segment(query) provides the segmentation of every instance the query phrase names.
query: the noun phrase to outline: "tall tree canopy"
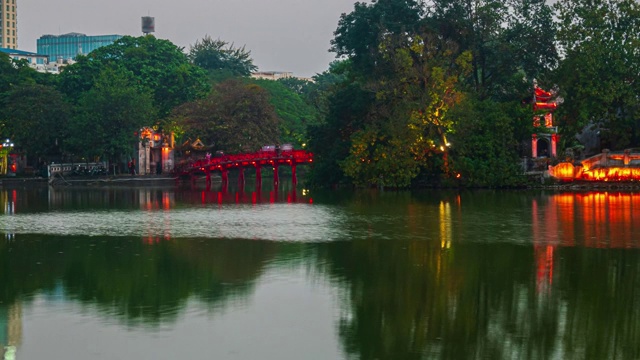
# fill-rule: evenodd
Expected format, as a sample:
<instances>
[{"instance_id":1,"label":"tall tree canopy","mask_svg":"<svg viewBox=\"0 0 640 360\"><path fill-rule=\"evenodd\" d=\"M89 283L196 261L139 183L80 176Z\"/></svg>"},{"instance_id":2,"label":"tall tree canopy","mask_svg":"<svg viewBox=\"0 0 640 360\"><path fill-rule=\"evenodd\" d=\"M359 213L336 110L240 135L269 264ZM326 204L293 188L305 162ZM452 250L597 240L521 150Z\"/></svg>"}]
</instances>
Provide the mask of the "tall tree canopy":
<instances>
[{"instance_id":1,"label":"tall tree canopy","mask_svg":"<svg viewBox=\"0 0 640 360\"><path fill-rule=\"evenodd\" d=\"M68 138L68 119L71 113L71 108L60 92L49 86L34 84L26 84L15 87L8 95L5 110L5 115L8 120L6 132L6 137L12 138L20 151L29 156L38 157L48 157L61 155L65 148L65 143Z\"/></svg>"},{"instance_id":2,"label":"tall tree canopy","mask_svg":"<svg viewBox=\"0 0 640 360\"><path fill-rule=\"evenodd\" d=\"M234 45L220 39L212 39L208 34L202 39L190 46L188 56L192 63L202 68L211 72L217 72L234 76L248 76L257 69L250 55L250 51L246 50L244 46L240 48L233 47Z\"/></svg>"},{"instance_id":3,"label":"tall tree canopy","mask_svg":"<svg viewBox=\"0 0 640 360\"><path fill-rule=\"evenodd\" d=\"M139 37L126 36L109 45L97 49L85 56L79 56L76 63L65 68L60 77L61 90L70 95L72 99L77 100L93 87L102 70L106 67L115 68L119 67L131 73L135 82L152 94L153 103L159 117L163 118L175 107L183 103L204 96L208 90L208 85L205 71L192 64L180 48L167 40L157 39L150 35Z\"/></svg>"},{"instance_id":4,"label":"tall tree canopy","mask_svg":"<svg viewBox=\"0 0 640 360\"><path fill-rule=\"evenodd\" d=\"M269 101L269 95L264 89L254 84L247 84L237 80L227 80L215 86L210 95L205 98L184 104L177 108L172 115L172 125L183 137L192 139L199 138L207 144L212 144L218 149L233 153L251 151L255 151L267 144L274 144L279 141L280 122L278 117Z\"/></svg>"},{"instance_id":5,"label":"tall tree canopy","mask_svg":"<svg viewBox=\"0 0 640 360\"><path fill-rule=\"evenodd\" d=\"M457 81L469 71L470 52L458 51L457 45L449 40L441 37L427 26L423 18L424 10L419 2L407 0L381 0L368 4L357 3L353 12L342 16L331 47L338 54L349 58L351 82L360 85L363 92L368 92L375 101L369 103L368 108L356 127L346 124L353 124L348 108L343 108L344 113L330 113L337 117L338 125L331 118L326 127L345 126L348 136L349 152L346 158L333 160L338 162L341 168L356 184L364 186L374 184L382 186L403 187L408 186L435 153L447 153L449 144L447 137L452 128L452 123L447 113L451 106L464 98ZM325 147L314 149L321 159L331 160L324 153L332 152Z\"/></svg>"},{"instance_id":6,"label":"tall tree canopy","mask_svg":"<svg viewBox=\"0 0 640 360\"><path fill-rule=\"evenodd\" d=\"M303 100L303 97L286 86L281 81L263 80L252 80L252 82L265 89L269 94L269 101L273 106L275 111L280 120L281 127L280 132L281 136L278 141L282 143L291 143L298 147L300 147L308 141L307 132L308 127L318 123L318 115L315 108Z\"/></svg>"},{"instance_id":7,"label":"tall tree canopy","mask_svg":"<svg viewBox=\"0 0 640 360\"><path fill-rule=\"evenodd\" d=\"M151 123L155 116L151 94L140 90L135 84L134 76L119 68L113 69L106 67L98 75L92 88L81 95L78 103L77 114L72 118L72 122L70 127L71 137L70 151L77 156L92 160L96 158L105 158L112 161L117 161L123 156L131 155L138 138L133 134L142 127Z\"/></svg>"},{"instance_id":8,"label":"tall tree canopy","mask_svg":"<svg viewBox=\"0 0 640 360\"><path fill-rule=\"evenodd\" d=\"M517 158L518 140L513 135L530 134L531 121L506 120L512 113L519 117L522 100L530 96L533 80L546 81L558 61L552 8L542 0L434 0L429 2L414 0L374 0L370 3L356 3L352 12L341 16L330 47L349 67L344 78L351 86L334 87L336 95L348 89L355 102L368 98L365 112L360 106L358 120L354 119L353 109L336 96L323 97L334 103L327 106L327 123L313 130L314 137L326 140L312 142L317 158L316 169L336 169L335 163L356 184L404 187L421 179L446 178L458 172L465 172L476 186L482 184L493 186L500 182L499 178L486 176L485 167ZM504 151L496 151L491 164L473 147L456 134L472 134L474 117L484 113L482 109L491 109L504 143L496 140L495 147L504 146ZM329 129L342 135L330 139L336 146L325 147ZM517 168L507 167L505 177L515 176ZM349 151L337 153L334 149L345 149L345 144ZM464 166L475 161L483 166Z\"/></svg>"},{"instance_id":9,"label":"tall tree canopy","mask_svg":"<svg viewBox=\"0 0 640 360\"><path fill-rule=\"evenodd\" d=\"M640 6L635 0L561 0L556 3L559 25L558 41L564 56L556 75L564 102L558 111L564 128L568 134L576 133L585 126L591 124L601 128L601 135L604 146L620 149L626 147L640 145L640 100L638 96L640 88Z\"/></svg>"},{"instance_id":10,"label":"tall tree canopy","mask_svg":"<svg viewBox=\"0 0 640 360\"><path fill-rule=\"evenodd\" d=\"M472 68L468 83L479 97L501 100L522 96L521 92L530 90L532 79L543 77L557 64L557 52L555 48L555 31L552 8L543 0L434 0L428 8L427 20L440 35L455 42L461 51L472 51ZM514 75L518 81L514 82Z\"/></svg>"},{"instance_id":11,"label":"tall tree canopy","mask_svg":"<svg viewBox=\"0 0 640 360\"><path fill-rule=\"evenodd\" d=\"M34 70L28 67L27 62L20 62L12 60L6 53L0 53L0 138L4 139L12 136L8 128L13 120L11 120L7 113L9 99L8 98L9 94L17 87L26 84L33 84L36 75Z\"/></svg>"}]
</instances>

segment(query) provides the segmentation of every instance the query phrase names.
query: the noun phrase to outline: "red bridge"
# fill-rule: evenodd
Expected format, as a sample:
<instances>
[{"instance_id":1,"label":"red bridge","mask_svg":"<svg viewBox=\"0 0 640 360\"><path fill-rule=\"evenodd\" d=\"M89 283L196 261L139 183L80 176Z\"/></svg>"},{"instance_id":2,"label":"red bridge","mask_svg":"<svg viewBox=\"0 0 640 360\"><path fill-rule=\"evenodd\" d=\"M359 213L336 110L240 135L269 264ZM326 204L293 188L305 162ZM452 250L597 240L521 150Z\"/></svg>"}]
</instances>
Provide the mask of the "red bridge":
<instances>
[{"instance_id":1,"label":"red bridge","mask_svg":"<svg viewBox=\"0 0 640 360\"><path fill-rule=\"evenodd\" d=\"M287 150L277 151L259 151L254 153L234 154L225 155L201 159L177 169L178 176L190 176L193 182L198 174L205 173L207 184L211 184L211 172L220 171L223 184L228 183L228 171L231 169L239 169L239 181L244 182L244 170L247 168L255 168L256 174L256 182L260 183L262 179L261 172L262 167L268 166L273 168L274 184L278 184L278 166L290 166L292 170L292 180L293 184L297 184L296 169L296 165L301 165L308 164L313 162L313 154L305 150Z\"/></svg>"}]
</instances>

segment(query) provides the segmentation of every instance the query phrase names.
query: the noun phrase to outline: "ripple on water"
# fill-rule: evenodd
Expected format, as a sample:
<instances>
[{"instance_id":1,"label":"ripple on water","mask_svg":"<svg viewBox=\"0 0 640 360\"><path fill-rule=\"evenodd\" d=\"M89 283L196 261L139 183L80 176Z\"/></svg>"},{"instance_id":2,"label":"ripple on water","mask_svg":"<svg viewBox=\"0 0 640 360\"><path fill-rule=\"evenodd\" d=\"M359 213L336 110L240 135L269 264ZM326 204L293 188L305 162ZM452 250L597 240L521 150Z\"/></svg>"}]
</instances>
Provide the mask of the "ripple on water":
<instances>
[{"instance_id":1,"label":"ripple on water","mask_svg":"<svg viewBox=\"0 0 640 360\"><path fill-rule=\"evenodd\" d=\"M18 234L80 235L91 236L151 236L176 238L187 237L218 238L240 238L279 241L302 242L321 242L338 240L343 237L336 225L344 220L344 213L335 209L322 206L302 204L270 204L255 206L212 207L146 211L138 210L55 212L32 214L17 214L0 216L0 232Z\"/></svg>"}]
</instances>

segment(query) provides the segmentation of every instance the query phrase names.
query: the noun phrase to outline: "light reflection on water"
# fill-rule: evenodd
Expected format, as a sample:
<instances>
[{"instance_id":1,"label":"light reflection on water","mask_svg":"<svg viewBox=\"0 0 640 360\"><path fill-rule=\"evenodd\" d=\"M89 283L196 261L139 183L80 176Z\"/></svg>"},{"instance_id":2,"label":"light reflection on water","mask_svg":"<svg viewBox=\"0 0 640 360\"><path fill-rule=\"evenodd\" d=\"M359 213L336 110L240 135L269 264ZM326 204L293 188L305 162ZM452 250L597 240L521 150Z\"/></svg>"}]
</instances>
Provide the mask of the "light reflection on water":
<instances>
[{"instance_id":1,"label":"light reflection on water","mask_svg":"<svg viewBox=\"0 0 640 360\"><path fill-rule=\"evenodd\" d=\"M332 241L340 238L341 234L334 226L341 221L341 214L326 207L297 204L269 204L271 205L214 207L190 208L175 209L168 211L95 210L89 211L63 211L33 214L16 214L2 217L0 232L19 234L47 234L51 235L122 236L156 237L166 239L186 237L217 238L239 238L282 241L298 241L309 242Z\"/></svg>"},{"instance_id":2,"label":"light reflection on water","mask_svg":"<svg viewBox=\"0 0 640 360\"><path fill-rule=\"evenodd\" d=\"M570 193L531 198L520 206L504 203L498 197L486 194L472 197L462 194L444 195L428 204L413 201L402 207L395 205L404 201L402 194L389 193L355 199L347 206L341 206L330 201L315 201L300 191L265 192L176 191L172 189L122 189L103 193L92 190L75 191L67 189L49 192L47 207L34 211L33 199L18 198L15 191L0 191L4 212L0 217L0 231L8 236L19 234L139 236L150 242L188 237L215 238L231 238L310 243L361 239L438 241L446 248L457 242L481 241L572 246L581 245L592 247L640 247L640 215L640 195L632 193ZM489 196L487 205L477 201L483 196Z\"/></svg>"},{"instance_id":3,"label":"light reflection on water","mask_svg":"<svg viewBox=\"0 0 640 360\"><path fill-rule=\"evenodd\" d=\"M347 194L314 194L313 198L289 191L237 192L134 189L111 191L70 191L54 194L0 191L5 211L0 217L0 230L13 236L0 245L0 303L11 304L14 317L0 315L22 324L24 341L3 340L0 325L0 343L18 344L18 354L30 358L223 358L227 359L446 358L640 358L640 313L637 296L640 285L640 221L640 195L632 193L570 193L560 194L501 192L452 193L362 192Z\"/></svg>"}]
</instances>

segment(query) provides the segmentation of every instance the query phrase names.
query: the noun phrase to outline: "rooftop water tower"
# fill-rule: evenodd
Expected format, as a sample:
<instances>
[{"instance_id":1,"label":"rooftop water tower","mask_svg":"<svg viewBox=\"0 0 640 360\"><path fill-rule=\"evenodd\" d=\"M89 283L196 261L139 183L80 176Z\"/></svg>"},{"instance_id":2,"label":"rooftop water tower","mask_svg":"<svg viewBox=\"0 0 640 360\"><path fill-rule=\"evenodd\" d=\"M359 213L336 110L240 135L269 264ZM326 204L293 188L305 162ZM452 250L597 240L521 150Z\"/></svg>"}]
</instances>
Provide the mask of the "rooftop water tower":
<instances>
[{"instance_id":1,"label":"rooftop water tower","mask_svg":"<svg viewBox=\"0 0 640 360\"><path fill-rule=\"evenodd\" d=\"M142 17L142 21L141 23L142 27L142 31L144 35L147 35L151 33L155 32L155 19L154 17L146 16L147 17Z\"/></svg>"}]
</instances>

